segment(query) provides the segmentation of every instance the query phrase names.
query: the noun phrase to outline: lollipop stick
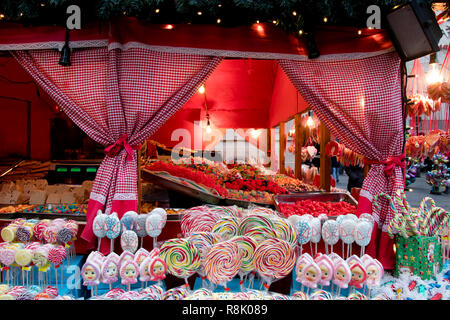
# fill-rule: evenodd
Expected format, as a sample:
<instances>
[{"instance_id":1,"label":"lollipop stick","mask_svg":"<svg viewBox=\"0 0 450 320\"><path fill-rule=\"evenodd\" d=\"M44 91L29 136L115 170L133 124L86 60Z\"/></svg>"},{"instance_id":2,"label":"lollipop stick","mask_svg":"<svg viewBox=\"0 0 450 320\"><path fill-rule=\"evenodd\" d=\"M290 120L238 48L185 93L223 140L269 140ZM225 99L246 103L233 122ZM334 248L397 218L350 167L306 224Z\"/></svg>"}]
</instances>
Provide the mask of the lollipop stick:
<instances>
[{"instance_id":1,"label":"lollipop stick","mask_svg":"<svg viewBox=\"0 0 450 320\"><path fill-rule=\"evenodd\" d=\"M331 245L331 253L333 253L333 245Z\"/></svg>"},{"instance_id":2,"label":"lollipop stick","mask_svg":"<svg viewBox=\"0 0 450 320\"><path fill-rule=\"evenodd\" d=\"M127 284L127 291L131 291L131 285L129 284Z\"/></svg>"},{"instance_id":3,"label":"lollipop stick","mask_svg":"<svg viewBox=\"0 0 450 320\"><path fill-rule=\"evenodd\" d=\"M112 283L110 283L109 285L109 289L111 292L112 288Z\"/></svg>"},{"instance_id":4,"label":"lollipop stick","mask_svg":"<svg viewBox=\"0 0 450 320\"><path fill-rule=\"evenodd\" d=\"M56 264L55 267L55 281L57 288L58 286L58 272L56 271L58 271L56 267Z\"/></svg>"},{"instance_id":5,"label":"lollipop stick","mask_svg":"<svg viewBox=\"0 0 450 320\"><path fill-rule=\"evenodd\" d=\"M100 251L101 242L101 238L98 238L98 242L97 251Z\"/></svg>"},{"instance_id":6,"label":"lollipop stick","mask_svg":"<svg viewBox=\"0 0 450 320\"><path fill-rule=\"evenodd\" d=\"M140 248L144 247L143 246L143 237L141 237L140 240Z\"/></svg>"},{"instance_id":7,"label":"lollipop stick","mask_svg":"<svg viewBox=\"0 0 450 320\"><path fill-rule=\"evenodd\" d=\"M310 246L311 255L314 256L313 251L312 244L313 243L309 242Z\"/></svg>"},{"instance_id":8,"label":"lollipop stick","mask_svg":"<svg viewBox=\"0 0 450 320\"><path fill-rule=\"evenodd\" d=\"M110 252L113 252L114 244L114 239L109 240L111 241Z\"/></svg>"},{"instance_id":9,"label":"lollipop stick","mask_svg":"<svg viewBox=\"0 0 450 320\"><path fill-rule=\"evenodd\" d=\"M314 255L318 254L317 253L317 241L315 244L315 251Z\"/></svg>"},{"instance_id":10,"label":"lollipop stick","mask_svg":"<svg viewBox=\"0 0 450 320\"><path fill-rule=\"evenodd\" d=\"M156 236L155 238L154 236L153 241L153 248L156 248L157 246Z\"/></svg>"}]
</instances>

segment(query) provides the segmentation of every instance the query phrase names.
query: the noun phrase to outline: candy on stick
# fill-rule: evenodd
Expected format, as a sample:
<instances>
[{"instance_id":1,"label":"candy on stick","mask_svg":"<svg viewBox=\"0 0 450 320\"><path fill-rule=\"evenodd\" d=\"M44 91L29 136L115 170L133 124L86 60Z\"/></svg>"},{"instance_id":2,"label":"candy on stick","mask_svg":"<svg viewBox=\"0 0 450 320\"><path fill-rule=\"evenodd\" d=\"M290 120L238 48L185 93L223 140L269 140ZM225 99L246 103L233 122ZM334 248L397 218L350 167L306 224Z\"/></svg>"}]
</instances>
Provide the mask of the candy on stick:
<instances>
[{"instance_id":1,"label":"candy on stick","mask_svg":"<svg viewBox=\"0 0 450 320\"><path fill-rule=\"evenodd\" d=\"M123 251L119 257L118 266L119 264L119 270L123 263L124 263L129 260L134 260L134 254L128 251Z\"/></svg>"},{"instance_id":2,"label":"candy on stick","mask_svg":"<svg viewBox=\"0 0 450 320\"><path fill-rule=\"evenodd\" d=\"M149 236L153 238L153 247L155 248L157 245L156 239L161 233L165 225L167 217L167 214L165 210L161 208L157 208L148 213L147 216L145 226L146 232Z\"/></svg>"},{"instance_id":3,"label":"candy on stick","mask_svg":"<svg viewBox=\"0 0 450 320\"><path fill-rule=\"evenodd\" d=\"M418 235L420 231L420 222L414 214L412 214L411 210L408 209L406 198L406 195L404 191L405 190L397 189L394 198L403 215L403 219L407 220L408 226L408 230L411 236L412 235Z\"/></svg>"},{"instance_id":4,"label":"candy on stick","mask_svg":"<svg viewBox=\"0 0 450 320\"><path fill-rule=\"evenodd\" d=\"M28 271L30 271L30 267L29 266L32 260L32 258L33 254L32 254L31 250L25 249L17 249L15 253L15 260L16 264L20 266L22 271L22 285L25 285L25 276L24 271L26 271L26 280L28 286Z\"/></svg>"},{"instance_id":5,"label":"candy on stick","mask_svg":"<svg viewBox=\"0 0 450 320\"><path fill-rule=\"evenodd\" d=\"M230 240L237 243L241 254L241 262L239 271L241 291L244 289L243 282L243 277L249 273L254 270L254 253L258 245L257 241L251 237L245 236L236 236Z\"/></svg>"},{"instance_id":6,"label":"candy on stick","mask_svg":"<svg viewBox=\"0 0 450 320\"><path fill-rule=\"evenodd\" d=\"M17 240L22 242L26 242L30 241L33 236L33 230L30 226L22 225L23 226L19 226L16 230L16 238Z\"/></svg>"},{"instance_id":7,"label":"candy on stick","mask_svg":"<svg viewBox=\"0 0 450 320\"><path fill-rule=\"evenodd\" d=\"M347 259L346 261L350 268L351 264L352 265L356 263L363 264L363 263L360 258L357 255L353 255L348 258Z\"/></svg>"},{"instance_id":8,"label":"candy on stick","mask_svg":"<svg viewBox=\"0 0 450 320\"><path fill-rule=\"evenodd\" d=\"M321 272L321 279L319 280L319 284L323 286L327 286L330 285L330 281L332 280L334 273L334 269L332 260L326 255L320 255L315 259L316 265L320 268Z\"/></svg>"},{"instance_id":9,"label":"candy on stick","mask_svg":"<svg viewBox=\"0 0 450 320\"><path fill-rule=\"evenodd\" d=\"M274 225L274 229L276 234L276 237L287 241L294 246L295 246L297 242L297 238L298 234L296 229L296 225L291 223L289 220L277 217L276 218L275 216L271 219Z\"/></svg>"},{"instance_id":10,"label":"candy on stick","mask_svg":"<svg viewBox=\"0 0 450 320\"><path fill-rule=\"evenodd\" d=\"M373 227L375 222L373 216L371 214L367 213L363 213L359 216L358 220L364 220L368 221L371 225Z\"/></svg>"},{"instance_id":11,"label":"candy on stick","mask_svg":"<svg viewBox=\"0 0 450 320\"><path fill-rule=\"evenodd\" d=\"M304 267L302 272L300 276L301 283L302 285L307 287L309 292L309 288L316 289L318 283L321 279L321 270L317 264L313 261L309 261Z\"/></svg>"},{"instance_id":12,"label":"candy on stick","mask_svg":"<svg viewBox=\"0 0 450 320\"><path fill-rule=\"evenodd\" d=\"M385 197L389 203L390 207L394 214L393 218L389 222L387 232L392 238L396 233L400 233L402 237L408 238L409 236L406 226L406 222L401 212L399 213L397 209L394 204L394 202L391 197L387 194L382 192L378 195L375 195L372 204L375 209L380 210L379 197Z\"/></svg>"},{"instance_id":13,"label":"candy on stick","mask_svg":"<svg viewBox=\"0 0 450 320\"><path fill-rule=\"evenodd\" d=\"M92 295L96 295L96 289L98 285L100 282L100 274L101 276L100 269L101 267L94 261L90 260L92 261L87 260L83 266L81 271L81 275L83 279L83 285L86 286L91 287L92 293Z\"/></svg>"},{"instance_id":14,"label":"candy on stick","mask_svg":"<svg viewBox=\"0 0 450 320\"><path fill-rule=\"evenodd\" d=\"M211 232L212 228L221 217L219 213L202 206L203 207L196 207L185 210L181 222L181 228L182 232L185 237L189 236L193 232Z\"/></svg>"},{"instance_id":15,"label":"candy on stick","mask_svg":"<svg viewBox=\"0 0 450 320\"><path fill-rule=\"evenodd\" d=\"M131 211L127 211L122 217L120 220L122 230L134 230L135 228L135 219L136 219L138 215L137 212Z\"/></svg>"},{"instance_id":16,"label":"candy on stick","mask_svg":"<svg viewBox=\"0 0 450 320\"><path fill-rule=\"evenodd\" d=\"M371 259L365 266L367 273L366 285L370 288L377 287L379 286L384 273L384 271L383 267L379 261L375 259Z\"/></svg>"},{"instance_id":17,"label":"candy on stick","mask_svg":"<svg viewBox=\"0 0 450 320\"><path fill-rule=\"evenodd\" d=\"M48 261L54 264L55 272L55 276L56 282L58 285L58 278L57 274L58 274L57 270L61 265L66 258L66 251L64 247L60 245L59 245L49 249L48 256ZM63 282L63 269L61 266L61 285Z\"/></svg>"},{"instance_id":18,"label":"candy on stick","mask_svg":"<svg viewBox=\"0 0 450 320\"><path fill-rule=\"evenodd\" d=\"M332 246L331 247L331 252L333 252L333 245L337 243L339 239L339 227L338 223L334 220L326 220L322 226L322 237L324 241L325 245L326 252L328 255L328 245Z\"/></svg>"},{"instance_id":19,"label":"candy on stick","mask_svg":"<svg viewBox=\"0 0 450 320\"><path fill-rule=\"evenodd\" d=\"M105 227L105 222L107 215L101 212L103 211L99 210L98 209L96 217L94 218L92 228L93 228L93 232L98 239L98 243L97 250L98 252L100 249L101 239L106 236L106 232L107 230Z\"/></svg>"},{"instance_id":20,"label":"candy on stick","mask_svg":"<svg viewBox=\"0 0 450 320\"><path fill-rule=\"evenodd\" d=\"M365 251L365 247L370 243L372 230L372 226L369 221L361 219L359 219L357 223L354 231L354 235L355 241L361 248L360 255L363 255Z\"/></svg>"},{"instance_id":21,"label":"candy on stick","mask_svg":"<svg viewBox=\"0 0 450 320\"><path fill-rule=\"evenodd\" d=\"M111 245L110 252L114 252L114 239L118 237L120 234L121 230L121 226L120 221L116 212L113 212L112 214L106 215L104 223L105 234L107 238L111 240Z\"/></svg>"},{"instance_id":22,"label":"candy on stick","mask_svg":"<svg viewBox=\"0 0 450 320\"><path fill-rule=\"evenodd\" d=\"M263 227L265 231L266 230L274 230L274 225L271 219L268 217L264 215L258 214L250 214L252 215L248 215L240 220L239 225L238 231L238 235L247 235L249 231L255 228L256 227Z\"/></svg>"},{"instance_id":23,"label":"candy on stick","mask_svg":"<svg viewBox=\"0 0 450 320\"><path fill-rule=\"evenodd\" d=\"M134 231L130 230L124 230L121 235L120 242L122 250L131 252L132 253L136 252L138 245L138 237L136 233Z\"/></svg>"},{"instance_id":24,"label":"candy on stick","mask_svg":"<svg viewBox=\"0 0 450 320\"><path fill-rule=\"evenodd\" d=\"M351 278L349 285L360 289L361 289L367 277L367 273L365 268L362 263L355 263L351 265L350 264Z\"/></svg>"},{"instance_id":25,"label":"candy on stick","mask_svg":"<svg viewBox=\"0 0 450 320\"><path fill-rule=\"evenodd\" d=\"M143 244L143 240L146 235L147 237L146 226L145 228L147 216L147 214L140 214L136 217L135 222L135 231L137 235L140 239L140 248L142 248Z\"/></svg>"},{"instance_id":26,"label":"candy on stick","mask_svg":"<svg viewBox=\"0 0 450 320\"><path fill-rule=\"evenodd\" d=\"M286 276L291 272L296 262L296 258L294 248L291 244L284 240L280 239L267 239L258 245L254 254L254 259L255 269L266 282L264 286L267 291L273 281L277 280Z\"/></svg>"},{"instance_id":27,"label":"candy on stick","mask_svg":"<svg viewBox=\"0 0 450 320\"><path fill-rule=\"evenodd\" d=\"M206 275L204 269L204 262L209 251L214 243L216 242L213 237L211 233L201 232L195 232L190 235L187 239L198 249L200 255L200 259L201 263L197 273L201 276L203 288L206 286L205 279L206 281Z\"/></svg>"},{"instance_id":28,"label":"candy on stick","mask_svg":"<svg viewBox=\"0 0 450 320\"><path fill-rule=\"evenodd\" d=\"M167 272L173 275L185 279L185 286L188 288L187 278L195 273L199 268L201 263L199 250L191 243L187 239L175 238L164 242L160 250L160 255L167 265Z\"/></svg>"},{"instance_id":29,"label":"candy on stick","mask_svg":"<svg viewBox=\"0 0 450 320\"><path fill-rule=\"evenodd\" d=\"M335 265L334 272L334 277L332 281L334 285L335 284L340 288L337 294L339 297L340 293L340 289L342 288L343 289L347 288L349 283L351 279L351 273L350 269L347 264L344 260L340 260L342 261L338 261Z\"/></svg>"},{"instance_id":30,"label":"candy on stick","mask_svg":"<svg viewBox=\"0 0 450 320\"><path fill-rule=\"evenodd\" d=\"M112 256L108 256L104 261L101 266L101 282L110 285L110 291L112 288L112 283L113 283L118 281L119 267L116 259Z\"/></svg>"},{"instance_id":31,"label":"candy on stick","mask_svg":"<svg viewBox=\"0 0 450 320\"><path fill-rule=\"evenodd\" d=\"M304 253L300 256L299 256L296 262L295 268L296 276L297 276L296 280L297 282L301 282L302 273L304 268L306 264L310 262L314 262L314 260L308 253Z\"/></svg>"},{"instance_id":32,"label":"candy on stick","mask_svg":"<svg viewBox=\"0 0 450 320\"><path fill-rule=\"evenodd\" d=\"M303 249L303 245L307 243L311 240L311 236L312 234L311 229L310 220L302 219L297 222L297 232L298 234L297 239L298 243L300 246L300 256L302 253Z\"/></svg>"},{"instance_id":33,"label":"candy on stick","mask_svg":"<svg viewBox=\"0 0 450 320\"><path fill-rule=\"evenodd\" d=\"M139 248L134 255L134 260L139 267L143 261L148 257L149 257L150 253L145 249L143 248Z\"/></svg>"},{"instance_id":34,"label":"candy on stick","mask_svg":"<svg viewBox=\"0 0 450 320\"><path fill-rule=\"evenodd\" d=\"M139 275L139 268L136 263L132 260L126 260L126 261L122 263L120 267L119 272L121 279L121 283L125 285L127 285L127 290L130 291L131 284L137 283L137 279Z\"/></svg>"},{"instance_id":35,"label":"candy on stick","mask_svg":"<svg viewBox=\"0 0 450 320\"><path fill-rule=\"evenodd\" d=\"M370 255L366 254L364 254L360 259L363 264L366 268L367 270L367 267L368 263L373 261L374 260Z\"/></svg>"},{"instance_id":36,"label":"candy on stick","mask_svg":"<svg viewBox=\"0 0 450 320\"><path fill-rule=\"evenodd\" d=\"M343 258L347 257L351 255L351 248L352 244L354 241L354 231L356 227L356 222L354 222L358 220L350 219L344 219L339 225L339 236L343 243L343 247L342 256ZM345 256L344 254L344 248L346 243L347 245L347 252Z\"/></svg>"},{"instance_id":37,"label":"candy on stick","mask_svg":"<svg viewBox=\"0 0 450 320\"><path fill-rule=\"evenodd\" d=\"M43 241L44 239L44 231L49 225L49 220L42 220L33 226L33 233L36 240Z\"/></svg>"},{"instance_id":38,"label":"candy on stick","mask_svg":"<svg viewBox=\"0 0 450 320\"><path fill-rule=\"evenodd\" d=\"M233 277L237 275L241 264L241 252L237 243L234 241L227 240L213 245L211 249L208 253L204 262L204 269L208 280L215 284L224 286L225 291L229 291L227 286L227 282L231 281Z\"/></svg>"},{"instance_id":39,"label":"candy on stick","mask_svg":"<svg viewBox=\"0 0 450 320\"><path fill-rule=\"evenodd\" d=\"M315 244L315 248L314 252L315 253L311 252L311 255L313 255L317 254L317 244L320 242L321 238L321 227L322 227L320 218L315 217L310 221L311 231L311 239L310 241Z\"/></svg>"},{"instance_id":40,"label":"candy on stick","mask_svg":"<svg viewBox=\"0 0 450 320\"><path fill-rule=\"evenodd\" d=\"M144 282L151 281L160 281L164 279L167 271L167 267L165 262L159 256L160 249L154 248L149 254L149 256L142 262L139 270L140 272L140 281Z\"/></svg>"},{"instance_id":41,"label":"candy on stick","mask_svg":"<svg viewBox=\"0 0 450 320\"><path fill-rule=\"evenodd\" d=\"M267 239L272 238L276 238L277 236L275 229L264 226L260 225L262 226L255 226L250 229L246 231L244 235L247 236L251 237L257 241L259 243Z\"/></svg>"},{"instance_id":42,"label":"candy on stick","mask_svg":"<svg viewBox=\"0 0 450 320\"><path fill-rule=\"evenodd\" d=\"M238 218L227 216L220 218L213 227L211 231L211 232L220 234L221 236L224 240L228 240L237 234L239 222Z\"/></svg>"}]
</instances>

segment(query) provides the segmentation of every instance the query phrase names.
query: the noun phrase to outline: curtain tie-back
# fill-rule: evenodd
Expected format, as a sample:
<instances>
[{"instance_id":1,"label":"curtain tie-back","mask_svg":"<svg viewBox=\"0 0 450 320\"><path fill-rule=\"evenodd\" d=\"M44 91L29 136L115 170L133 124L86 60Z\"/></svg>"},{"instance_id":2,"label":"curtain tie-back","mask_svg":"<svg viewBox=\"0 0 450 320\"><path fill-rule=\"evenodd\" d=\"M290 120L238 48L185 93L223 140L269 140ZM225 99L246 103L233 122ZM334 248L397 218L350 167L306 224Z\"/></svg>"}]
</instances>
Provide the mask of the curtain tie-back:
<instances>
[{"instance_id":1,"label":"curtain tie-back","mask_svg":"<svg viewBox=\"0 0 450 320\"><path fill-rule=\"evenodd\" d=\"M134 150L139 150L141 146L140 145L134 146L132 146L128 143L126 134L122 134L120 138L113 144L109 146L104 149L105 154L109 156L109 157L113 157L117 156L122 149L125 149L127 153L127 157L126 160L128 161L132 160L133 149Z\"/></svg>"},{"instance_id":2,"label":"curtain tie-back","mask_svg":"<svg viewBox=\"0 0 450 320\"><path fill-rule=\"evenodd\" d=\"M403 168L407 167L406 166L405 157L405 153L402 154L397 156L391 157L383 161L373 160L367 159L369 158L364 158L364 164L368 165L377 164L381 164L385 166L384 171L386 176L392 176L392 175L396 166Z\"/></svg>"}]
</instances>

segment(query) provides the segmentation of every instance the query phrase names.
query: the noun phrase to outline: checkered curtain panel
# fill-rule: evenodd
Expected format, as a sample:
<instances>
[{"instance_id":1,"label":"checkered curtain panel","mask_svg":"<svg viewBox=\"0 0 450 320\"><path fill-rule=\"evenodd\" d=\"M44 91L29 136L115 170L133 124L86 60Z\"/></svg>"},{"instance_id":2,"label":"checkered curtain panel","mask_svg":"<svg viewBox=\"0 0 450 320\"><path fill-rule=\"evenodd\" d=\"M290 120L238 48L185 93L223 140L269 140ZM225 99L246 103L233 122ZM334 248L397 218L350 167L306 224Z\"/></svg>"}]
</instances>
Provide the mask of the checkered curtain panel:
<instances>
[{"instance_id":1,"label":"checkered curtain panel","mask_svg":"<svg viewBox=\"0 0 450 320\"><path fill-rule=\"evenodd\" d=\"M299 92L335 136L350 149L363 155L370 160L381 161L401 155L404 141L403 132L400 60L396 53L389 53L371 57L352 60L333 61L317 60L300 61L278 60L281 66ZM384 164L373 164L364 182L361 195L372 201L372 197L381 192L385 192L393 196L396 190L404 187L403 171L399 166L395 167L393 174L389 176L384 173ZM373 209L373 215L378 227L385 231L393 213L386 200L381 205L380 211Z\"/></svg>"},{"instance_id":2,"label":"checkered curtain panel","mask_svg":"<svg viewBox=\"0 0 450 320\"><path fill-rule=\"evenodd\" d=\"M128 210L137 210L137 152L138 146L157 131L162 125L167 120L187 102L220 62L222 58L205 56L158 52L143 48L134 48L123 51L119 49L96 48L90 49L74 50L71 55L71 67L63 67L58 64L60 54L55 50L17 51L11 52L17 60L31 75L35 80L55 101L70 118L92 139L110 149L101 164L96 176L88 207L87 224L81 237L93 244L92 222L97 210L116 212L121 216Z\"/></svg>"}]
</instances>

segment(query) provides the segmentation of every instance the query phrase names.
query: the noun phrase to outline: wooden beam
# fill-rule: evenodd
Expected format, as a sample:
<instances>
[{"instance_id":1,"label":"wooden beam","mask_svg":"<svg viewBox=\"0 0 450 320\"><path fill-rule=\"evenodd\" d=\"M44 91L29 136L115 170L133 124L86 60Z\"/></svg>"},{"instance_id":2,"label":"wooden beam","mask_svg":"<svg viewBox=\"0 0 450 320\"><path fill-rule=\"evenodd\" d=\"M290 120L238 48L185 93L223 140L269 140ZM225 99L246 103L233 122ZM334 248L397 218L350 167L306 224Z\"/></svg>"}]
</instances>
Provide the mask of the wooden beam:
<instances>
[{"instance_id":1,"label":"wooden beam","mask_svg":"<svg viewBox=\"0 0 450 320\"><path fill-rule=\"evenodd\" d=\"M283 174L285 173L285 158L286 142L285 123L286 122L282 122L280 123L279 132L279 157L280 173Z\"/></svg>"},{"instance_id":2,"label":"wooden beam","mask_svg":"<svg viewBox=\"0 0 450 320\"><path fill-rule=\"evenodd\" d=\"M370 169L370 165L366 164L364 166L364 178L366 177Z\"/></svg>"},{"instance_id":3,"label":"wooden beam","mask_svg":"<svg viewBox=\"0 0 450 320\"><path fill-rule=\"evenodd\" d=\"M323 122L320 122L320 188L328 192L331 190L331 158L326 155L326 147L330 139L330 133L328 129Z\"/></svg>"},{"instance_id":4,"label":"wooden beam","mask_svg":"<svg viewBox=\"0 0 450 320\"><path fill-rule=\"evenodd\" d=\"M302 165L301 152L301 147L302 149L304 143L303 134L303 129L301 125L301 116L300 114L296 114L294 119L295 123L294 125L295 127L295 178L301 180L302 178L302 173L301 169Z\"/></svg>"},{"instance_id":5,"label":"wooden beam","mask_svg":"<svg viewBox=\"0 0 450 320\"><path fill-rule=\"evenodd\" d=\"M271 140L271 128L267 128L266 131L266 160L265 167L270 168L271 164L271 145L272 147Z\"/></svg>"}]
</instances>

